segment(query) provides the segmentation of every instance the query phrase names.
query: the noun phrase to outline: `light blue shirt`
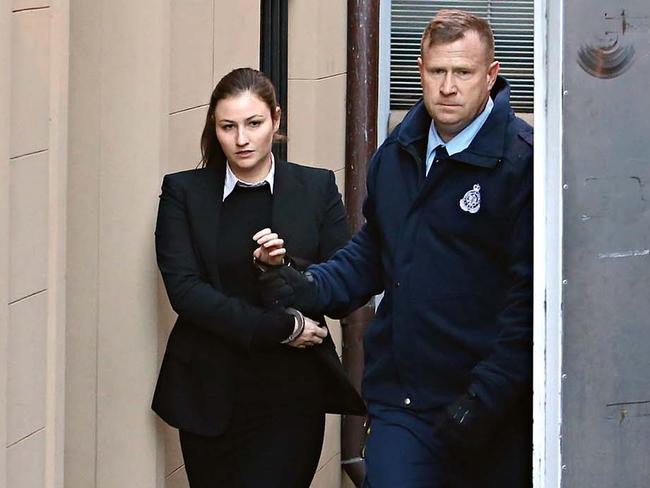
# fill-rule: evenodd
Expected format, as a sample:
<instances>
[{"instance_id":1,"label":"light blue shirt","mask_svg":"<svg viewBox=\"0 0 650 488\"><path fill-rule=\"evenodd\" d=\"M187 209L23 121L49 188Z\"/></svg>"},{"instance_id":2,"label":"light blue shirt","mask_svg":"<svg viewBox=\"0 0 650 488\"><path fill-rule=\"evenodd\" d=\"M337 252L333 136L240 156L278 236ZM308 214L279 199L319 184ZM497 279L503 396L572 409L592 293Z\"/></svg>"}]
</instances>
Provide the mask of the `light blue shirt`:
<instances>
[{"instance_id":1,"label":"light blue shirt","mask_svg":"<svg viewBox=\"0 0 650 488\"><path fill-rule=\"evenodd\" d=\"M484 124L493 109L494 103L489 96L488 100L484 109L471 123L449 141L446 143L442 140L437 131L433 119L431 123L428 138L426 164L426 172L427 176L435 158L435 149L440 145L445 146L450 157L451 156L464 150L468 147Z\"/></svg>"}]
</instances>

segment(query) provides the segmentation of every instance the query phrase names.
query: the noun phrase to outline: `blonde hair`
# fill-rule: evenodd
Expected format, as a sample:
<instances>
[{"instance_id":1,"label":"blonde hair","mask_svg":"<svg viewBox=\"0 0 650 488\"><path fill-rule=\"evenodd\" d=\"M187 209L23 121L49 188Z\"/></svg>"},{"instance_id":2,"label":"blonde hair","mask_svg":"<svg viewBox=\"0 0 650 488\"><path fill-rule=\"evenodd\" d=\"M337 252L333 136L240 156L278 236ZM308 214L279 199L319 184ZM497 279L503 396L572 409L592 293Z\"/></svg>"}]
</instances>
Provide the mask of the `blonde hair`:
<instances>
[{"instance_id":1,"label":"blonde hair","mask_svg":"<svg viewBox=\"0 0 650 488\"><path fill-rule=\"evenodd\" d=\"M441 9L429 23L424 31L421 42L421 55L424 54L425 47L430 47L437 44L444 44L453 42L463 38L468 31L476 32L480 38L484 43L488 57L487 61L490 63L494 60L494 38L492 30L487 21L475 15L465 11L449 9Z\"/></svg>"}]
</instances>

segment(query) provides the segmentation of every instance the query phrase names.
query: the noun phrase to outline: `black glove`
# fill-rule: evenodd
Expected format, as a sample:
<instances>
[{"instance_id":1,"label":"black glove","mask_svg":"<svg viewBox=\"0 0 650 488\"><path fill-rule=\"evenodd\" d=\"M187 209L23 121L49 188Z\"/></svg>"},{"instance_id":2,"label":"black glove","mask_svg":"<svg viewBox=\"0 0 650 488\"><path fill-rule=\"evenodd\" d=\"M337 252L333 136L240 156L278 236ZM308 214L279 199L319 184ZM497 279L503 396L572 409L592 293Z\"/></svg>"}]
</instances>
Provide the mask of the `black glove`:
<instances>
[{"instance_id":1,"label":"black glove","mask_svg":"<svg viewBox=\"0 0 650 488\"><path fill-rule=\"evenodd\" d=\"M261 294L264 305L268 308L286 307L290 306L295 308L307 315L318 315L317 305L318 301L318 290L309 272L302 273L289 266L280 266L269 269L260 275L259 280L261 287Z\"/></svg>"},{"instance_id":2,"label":"black glove","mask_svg":"<svg viewBox=\"0 0 650 488\"><path fill-rule=\"evenodd\" d=\"M473 392L468 392L446 407L440 419L434 427L434 432L455 454L468 454L477 449L484 446L493 433L496 420L494 416L480 399Z\"/></svg>"}]
</instances>

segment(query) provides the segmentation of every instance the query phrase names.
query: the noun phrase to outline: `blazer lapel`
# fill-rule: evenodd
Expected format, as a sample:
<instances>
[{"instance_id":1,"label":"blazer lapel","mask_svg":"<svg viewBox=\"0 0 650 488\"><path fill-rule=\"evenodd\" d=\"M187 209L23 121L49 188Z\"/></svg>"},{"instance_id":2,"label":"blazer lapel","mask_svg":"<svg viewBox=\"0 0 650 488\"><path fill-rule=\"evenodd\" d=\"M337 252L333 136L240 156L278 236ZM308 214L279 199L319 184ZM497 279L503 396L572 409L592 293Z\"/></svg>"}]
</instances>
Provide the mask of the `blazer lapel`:
<instances>
[{"instance_id":1,"label":"blazer lapel","mask_svg":"<svg viewBox=\"0 0 650 488\"><path fill-rule=\"evenodd\" d=\"M272 230L282 237L289 246L292 241L301 237L300 227L305 217L303 210L304 200L301 206L301 200L306 190L304 186L292 173L286 161L276 160L273 194L272 217Z\"/></svg>"},{"instance_id":2,"label":"blazer lapel","mask_svg":"<svg viewBox=\"0 0 650 488\"><path fill-rule=\"evenodd\" d=\"M217 265L217 253L219 222L222 205L223 191L225 176L225 168L212 166L204 169L204 177L199 179L199 183L189 197L191 202L189 206L195 224L192 230L196 237L197 246L207 270L208 275L212 284L215 288L220 289L220 282Z\"/></svg>"},{"instance_id":3,"label":"blazer lapel","mask_svg":"<svg viewBox=\"0 0 650 488\"><path fill-rule=\"evenodd\" d=\"M211 166L204 169L205 175L190 196L190 212L194 226L192 230L196 237L197 246L207 270L208 275L213 286L220 289L220 281L217 264L217 251L219 226L222 204L225 175L225 168ZM309 218L309 214L305 214L304 201L301 205L306 188L292 173L286 162L276 158L272 210L272 230L280 235L291 248L291 243L301 239L301 226L304 219Z\"/></svg>"}]
</instances>

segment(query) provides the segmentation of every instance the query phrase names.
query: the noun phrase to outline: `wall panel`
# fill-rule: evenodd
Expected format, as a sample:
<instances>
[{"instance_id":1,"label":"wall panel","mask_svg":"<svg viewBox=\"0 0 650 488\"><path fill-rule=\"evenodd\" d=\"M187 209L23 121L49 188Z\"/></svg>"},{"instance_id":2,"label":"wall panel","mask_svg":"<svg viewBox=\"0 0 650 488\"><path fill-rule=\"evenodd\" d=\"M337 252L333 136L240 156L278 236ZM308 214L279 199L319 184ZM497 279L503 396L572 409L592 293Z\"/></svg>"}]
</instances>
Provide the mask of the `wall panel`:
<instances>
[{"instance_id":1,"label":"wall panel","mask_svg":"<svg viewBox=\"0 0 650 488\"><path fill-rule=\"evenodd\" d=\"M7 448L7 461L8 467L7 484L7 488L42 488L46 486L52 486L51 481L46 479L45 470L45 452L46 436L45 431L42 430L15 444L11 445Z\"/></svg>"},{"instance_id":2,"label":"wall panel","mask_svg":"<svg viewBox=\"0 0 650 488\"><path fill-rule=\"evenodd\" d=\"M95 34L101 31L101 4L95 1L70 0L70 76L68 186L67 210L66 355L65 448L64 473L66 488L94 488L96 480L97 438L97 349L99 233L99 167L101 159L101 148L97 142L100 136L102 114L99 96L101 85L99 66L101 62L101 38Z\"/></svg>"},{"instance_id":3,"label":"wall panel","mask_svg":"<svg viewBox=\"0 0 650 488\"><path fill-rule=\"evenodd\" d=\"M50 54L50 9L22 10L13 14L12 41L12 71L11 92L12 96L11 111L11 156L14 157L48 149L49 133L49 92L50 74L49 70Z\"/></svg>"},{"instance_id":4,"label":"wall panel","mask_svg":"<svg viewBox=\"0 0 650 488\"><path fill-rule=\"evenodd\" d=\"M288 130L288 147L289 159L299 163L336 170L343 169L345 165L344 151L345 145L345 109L346 75L338 75L327 78L316 80L300 80L290 79L289 83L288 108L290 114Z\"/></svg>"},{"instance_id":5,"label":"wall panel","mask_svg":"<svg viewBox=\"0 0 650 488\"><path fill-rule=\"evenodd\" d=\"M37 431L44 429L46 425L46 363L47 307L47 292L42 292L12 304L9 308L9 328L7 366L7 375L8 379L7 394L8 403L7 414L8 435L7 445L15 443Z\"/></svg>"},{"instance_id":6,"label":"wall panel","mask_svg":"<svg viewBox=\"0 0 650 488\"><path fill-rule=\"evenodd\" d=\"M317 470L311 485L311 488L336 488L340 486L341 480L340 456L337 452L337 454Z\"/></svg>"},{"instance_id":7,"label":"wall panel","mask_svg":"<svg viewBox=\"0 0 650 488\"><path fill-rule=\"evenodd\" d=\"M14 11L21 10L33 9L44 8L49 6L51 2L48 0L12 0L13 8Z\"/></svg>"},{"instance_id":8,"label":"wall panel","mask_svg":"<svg viewBox=\"0 0 650 488\"><path fill-rule=\"evenodd\" d=\"M48 220L49 196L49 164L48 153L45 151L23 157L12 159L10 165L10 276L10 303L47 288L48 273L48 239L49 235Z\"/></svg>"},{"instance_id":9,"label":"wall panel","mask_svg":"<svg viewBox=\"0 0 650 488\"><path fill-rule=\"evenodd\" d=\"M101 79L100 104L102 108L101 129L98 142L101 153L99 172L99 228L97 370L97 488L131 486L147 488L156 486L162 466L158 465L158 438L150 405L156 374L158 357L156 274L153 252L153 236L159 169L167 156L166 129L169 110L168 73L169 5L155 0L138 1L113 0L102 2Z\"/></svg>"},{"instance_id":10,"label":"wall panel","mask_svg":"<svg viewBox=\"0 0 650 488\"><path fill-rule=\"evenodd\" d=\"M648 188L650 169L647 142L650 125L647 88L650 75L650 4L645 0L629 0L622 5L604 0L593 1L578 0L564 3L563 192L563 270L562 407L562 486L574 488L601 486L627 488L647 486L650 475L648 456L650 449L650 342L648 284L650 273L650 210Z\"/></svg>"},{"instance_id":11,"label":"wall panel","mask_svg":"<svg viewBox=\"0 0 650 488\"><path fill-rule=\"evenodd\" d=\"M184 468L181 466L167 477L165 483L165 488L187 488L189 487L186 474Z\"/></svg>"},{"instance_id":12,"label":"wall panel","mask_svg":"<svg viewBox=\"0 0 650 488\"><path fill-rule=\"evenodd\" d=\"M260 41L260 0L242 0L235 2L228 0L214 0L214 68L213 79L215 84L224 75L234 68L244 67L259 68Z\"/></svg>"},{"instance_id":13,"label":"wall panel","mask_svg":"<svg viewBox=\"0 0 650 488\"><path fill-rule=\"evenodd\" d=\"M293 79L318 79L346 72L347 40L347 0L332 0L325 2L318 0L289 1L289 22L290 40L288 66L289 77Z\"/></svg>"},{"instance_id":14,"label":"wall panel","mask_svg":"<svg viewBox=\"0 0 650 488\"><path fill-rule=\"evenodd\" d=\"M212 84L213 62L212 58L213 48L213 0L171 0L170 88L170 111L174 112L205 104L209 101Z\"/></svg>"},{"instance_id":15,"label":"wall panel","mask_svg":"<svg viewBox=\"0 0 650 488\"><path fill-rule=\"evenodd\" d=\"M200 143L200 138L206 120L207 107L203 106L171 115L169 121L170 133L168 167L163 169L165 173L179 171L189 169L196 168L199 163L201 158ZM209 101L210 93L210 88L209 87L206 96Z\"/></svg>"},{"instance_id":16,"label":"wall panel","mask_svg":"<svg viewBox=\"0 0 650 488\"><path fill-rule=\"evenodd\" d=\"M6 447L0 460L0 481L12 487L62 487L63 437L64 313L64 245L65 179L67 136L67 0L37 1L15 1L2 1L0 29L9 40L10 57L3 52L1 70L8 76L0 81L0 91L9 97L2 100L3 123L8 122L8 131L0 130L2 165L3 202L0 223L4 228L0 253L9 269L0 269L8 288L0 289L3 310L0 317L3 321L0 360L2 369L7 372L2 388L3 405L0 409L0 420L4 423L0 437Z\"/></svg>"},{"instance_id":17,"label":"wall panel","mask_svg":"<svg viewBox=\"0 0 650 488\"><path fill-rule=\"evenodd\" d=\"M0 276L9 277L9 215L10 171L9 167L10 155L10 118L11 96L10 90L12 73L11 58L11 45L12 27L11 0L0 0ZM0 486L6 486L7 482L7 375L3 373L0 377ZM9 279L0 279L0 369L5 372L7 368L9 308Z\"/></svg>"},{"instance_id":18,"label":"wall panel","mask_svg":"<svg viewBox=\"0 0 650 488\"><path fill-rule=\"evenodd\" d=\"M129 486L144 488L161 486L164 478L164 452L150 405L157 367L158 354L156 273L153 252L153 231L161 165L166 165L168 151L170 3L155 1L73 0L70 11L70 158L67 240L68 297L66 432L65 474L66 488L107 488Z\"/></svg>"}]
</instances>

